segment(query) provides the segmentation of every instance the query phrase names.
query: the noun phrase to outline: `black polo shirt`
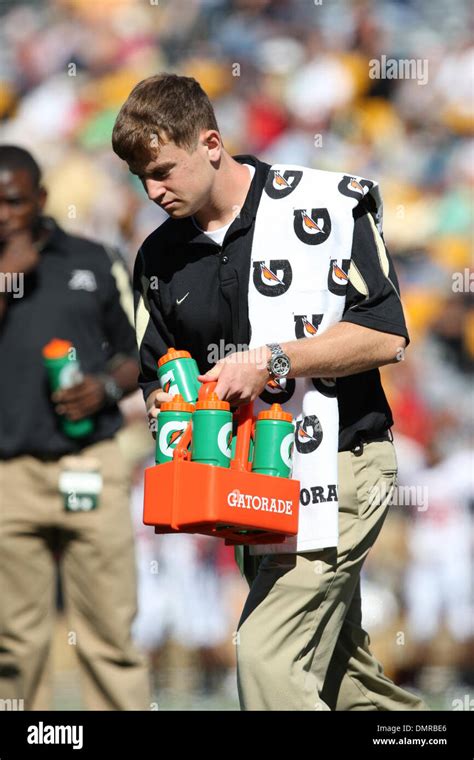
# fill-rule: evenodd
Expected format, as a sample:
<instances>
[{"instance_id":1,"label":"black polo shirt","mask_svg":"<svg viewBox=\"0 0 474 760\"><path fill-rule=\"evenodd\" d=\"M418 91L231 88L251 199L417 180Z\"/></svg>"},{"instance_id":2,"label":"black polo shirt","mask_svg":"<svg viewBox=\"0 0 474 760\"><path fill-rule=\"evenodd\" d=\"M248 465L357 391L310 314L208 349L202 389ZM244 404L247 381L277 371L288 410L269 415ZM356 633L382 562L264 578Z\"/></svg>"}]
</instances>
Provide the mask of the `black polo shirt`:
<instances>
[{"instance_id":1,"label":"black polo shirt","mask_svg":"<svg viewBox=\"0 0 474 760\"><path fill-rule=\"evenodd\" d=\"M105 408L94 415L95 427L90 437L75 440L62 433L50 396L50 391L42 359L42 348L53 338L69 339L76 349L83 374L105 373L119 354L137 358L135 335L131 322L133 318L133 297L127 269L118 252L82 238L69 235L48 219L52 232L41 252L40 261L36 269L24 278L24 294L20 299L10 295L7 311L0 325L0 460L28 454L43 458L55 458L80 451L84 446L112 437L122 425L122 418L117 405Z\"/></svg>"},{"instance_id":2,"label":"black polo shirt","mask_svg":"<svg viewBox=\"0 0 474 760\"><path fill-rule=\"evenodd\" d=\"M250 155L234 157L241 163L253 164L256 170L243 208L228 230L221 246L217 245L188 218L180 220L168 219L146 239L137 256L134 273L134 286L137 340L140 352L141 372L139 382L145 397L160 385L156 377L156 361L171 347L188 350L195 358L202 373L213 365L208 360L208 345L248 345L251 339L248 311L248 289L252 240L258 206L270 166ZM358 288L348 283L343 320L374 329L408 338L399 292L398 282L391 259L384 247L382 259L370 217L370 201L366 200L354 209L354 228L352 259L358 271ZM361 437L369 438L381 436L394 422L382 387L378 369L336 379L340 418L339 450L347 450L356 445Z\"/></svg>"}]
</instances>

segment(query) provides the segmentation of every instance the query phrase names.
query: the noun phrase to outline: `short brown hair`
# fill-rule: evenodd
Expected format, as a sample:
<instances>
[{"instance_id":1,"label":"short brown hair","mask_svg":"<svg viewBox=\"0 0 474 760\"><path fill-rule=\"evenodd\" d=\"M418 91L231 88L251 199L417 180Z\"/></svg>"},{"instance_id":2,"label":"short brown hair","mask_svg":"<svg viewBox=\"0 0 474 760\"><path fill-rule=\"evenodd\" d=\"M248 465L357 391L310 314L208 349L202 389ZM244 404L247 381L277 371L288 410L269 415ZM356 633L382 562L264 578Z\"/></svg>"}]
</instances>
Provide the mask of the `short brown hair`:
<instances>
[{"instance_id":1,"label":"short brown hair","mask_svg":"<svg viewBox=\"0 0 474 760\"><path fill-rule=\"evenodd\" d=\"M164 73L144 79L136 85L123 105L117 117L112 134L113 151L133 168L142 167L155 157L159 147L167 142L174 142L177 146L192 150L196 146L199 134L202 129L210 129L219 130L212 105L207 95L194 78Z\"/></svg>"}]
</instances>

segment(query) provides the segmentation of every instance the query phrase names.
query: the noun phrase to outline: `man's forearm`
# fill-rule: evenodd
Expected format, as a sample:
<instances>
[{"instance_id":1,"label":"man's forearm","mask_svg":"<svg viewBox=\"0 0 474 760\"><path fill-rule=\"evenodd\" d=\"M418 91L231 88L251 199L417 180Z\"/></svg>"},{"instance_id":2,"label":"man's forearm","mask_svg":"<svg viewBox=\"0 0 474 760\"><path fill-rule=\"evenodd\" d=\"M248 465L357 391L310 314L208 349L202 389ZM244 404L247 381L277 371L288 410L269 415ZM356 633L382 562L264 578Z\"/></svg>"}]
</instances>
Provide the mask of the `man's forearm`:
<instances>
[{"instance_id":1,"label":"man's forearm","mask_svg":"<svg viewBox=\"0 0 474 760\"><path fill-rule=\"evenodd\" d=\"M288 355L292 364L289 378L306 377L343 377L363 372L386 364L393 363L402 358L405 338L358 326L350 323L338 323L319 336L282 343L282 348ZM232 353L219 362L206 373L198 376L200 382L217 381L216 391L219 398L226 400L233 404L238 405L254 401L262 392L271 377L266 367L271 355L268 345L258 347L249 351Z\"/></svg>"},{"instance_id":2,"label":"man's forearm","mask_svg":"<svg viewBox=\"0 0 474 760\"><path fill-rule=\"evenodd\" d=\"M406 341L403 337L382 332L346 322L338 322L321 335L313 338L305 338L280 344L291 360L290 378L301 377L342 377L355 374L398 361L402 358Z\"/></svg>"},{"instance_id":3,"label":"man's forearm","mask_svg":"<svg viewBox=\"0 0 474 760\"><path fill-rule=\"evenodd\" d=\"M123 361L118 362L109 367L109 371L108 373L122 390L124 396L125 396L135 391L138 387L138 376L139 372L137 363L134 359L128 358L123 358Z\"/></svg>"}]
</instances>

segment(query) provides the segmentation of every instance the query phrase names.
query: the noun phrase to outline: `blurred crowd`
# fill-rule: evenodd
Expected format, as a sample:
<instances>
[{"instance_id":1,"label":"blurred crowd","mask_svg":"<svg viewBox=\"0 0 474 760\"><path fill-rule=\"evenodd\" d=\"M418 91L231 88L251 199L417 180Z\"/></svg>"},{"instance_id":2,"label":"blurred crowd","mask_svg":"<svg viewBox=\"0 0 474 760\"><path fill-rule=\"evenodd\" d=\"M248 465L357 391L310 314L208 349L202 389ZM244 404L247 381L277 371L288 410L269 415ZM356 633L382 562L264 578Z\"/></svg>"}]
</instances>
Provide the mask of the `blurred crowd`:
<instances>
[{"instance_id":1,"label":"blurred crowd","mask_svg":"<svg viewBox=\"0 0 474 760\"><path fill-rule=\"evenodd\" d=\"M166 216L147 200L138 181L111 151L110 136L116 113L136 82L162 70L195 76L213 100L226 147L232 153L253 153L270 162L278 161L343 172L378 180L383 195L385 240L396 264L411 337L405 360L383 372L396 423L394 432L400 469L399 490L387 526L367 563L365 617L389 673L429 689L423 679L434 678L443 690L452 681L472 682L473 598L472 594L473 412L474 307L471 252L474 167L474 76L473 15L468 0L449 6L439 0L390 0L366 1L266 0L3 0L0 6L0 141L29 148L43 168L49 193L48 212L69 231L120 246L131 267L140 243ZM133 505L137 528L141 605L136 627L137 640L156 657L170 640L180 647L179 667L185 652L192 652L204 688L220 688L233 667L233 635L245 589L229 551L212 539L175 537L159 538L141 525L141 478L154 444L146 428L141 399L136 396L122 405L129 424L122 436L136 478ZM424 61L425 78L370 77L371 62L383 59Z\"/></svg>"}]
</instances>

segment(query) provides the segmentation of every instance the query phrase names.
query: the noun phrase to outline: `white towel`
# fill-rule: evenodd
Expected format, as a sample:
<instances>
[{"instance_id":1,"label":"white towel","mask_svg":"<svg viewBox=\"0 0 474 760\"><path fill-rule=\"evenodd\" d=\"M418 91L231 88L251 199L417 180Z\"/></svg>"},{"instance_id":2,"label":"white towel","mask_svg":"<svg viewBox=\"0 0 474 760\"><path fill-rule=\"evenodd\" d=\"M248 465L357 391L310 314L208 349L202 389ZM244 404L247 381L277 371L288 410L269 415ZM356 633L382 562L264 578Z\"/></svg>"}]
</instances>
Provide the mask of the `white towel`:
<instances>
[{"instance_id":1,"label":"white towel","mask_svg":"<svg viewBox=\"0 0 474 760\"><path fill-rule=\"evenodd\" d=\"M271 169L257 212L252 248L249 287L249 316L251 328L251 348L274 342L281 343L299 338L314 338L342 318L350 267L354 221L352 212L363 196L370 192L376 203L377 211L374 216L380 230L382 206L376 183L349 175L286 165L274 165ZM293 415L296 426L292 476L301 481L298 536L286 539L283 544L250 546L250 554L307 552L338 545L337 457L339 424L335 380L331 379L296 378L281 382L281 388L268 387L254 405L255 413L276 402Z\"/></svg>"}]
</instances>

